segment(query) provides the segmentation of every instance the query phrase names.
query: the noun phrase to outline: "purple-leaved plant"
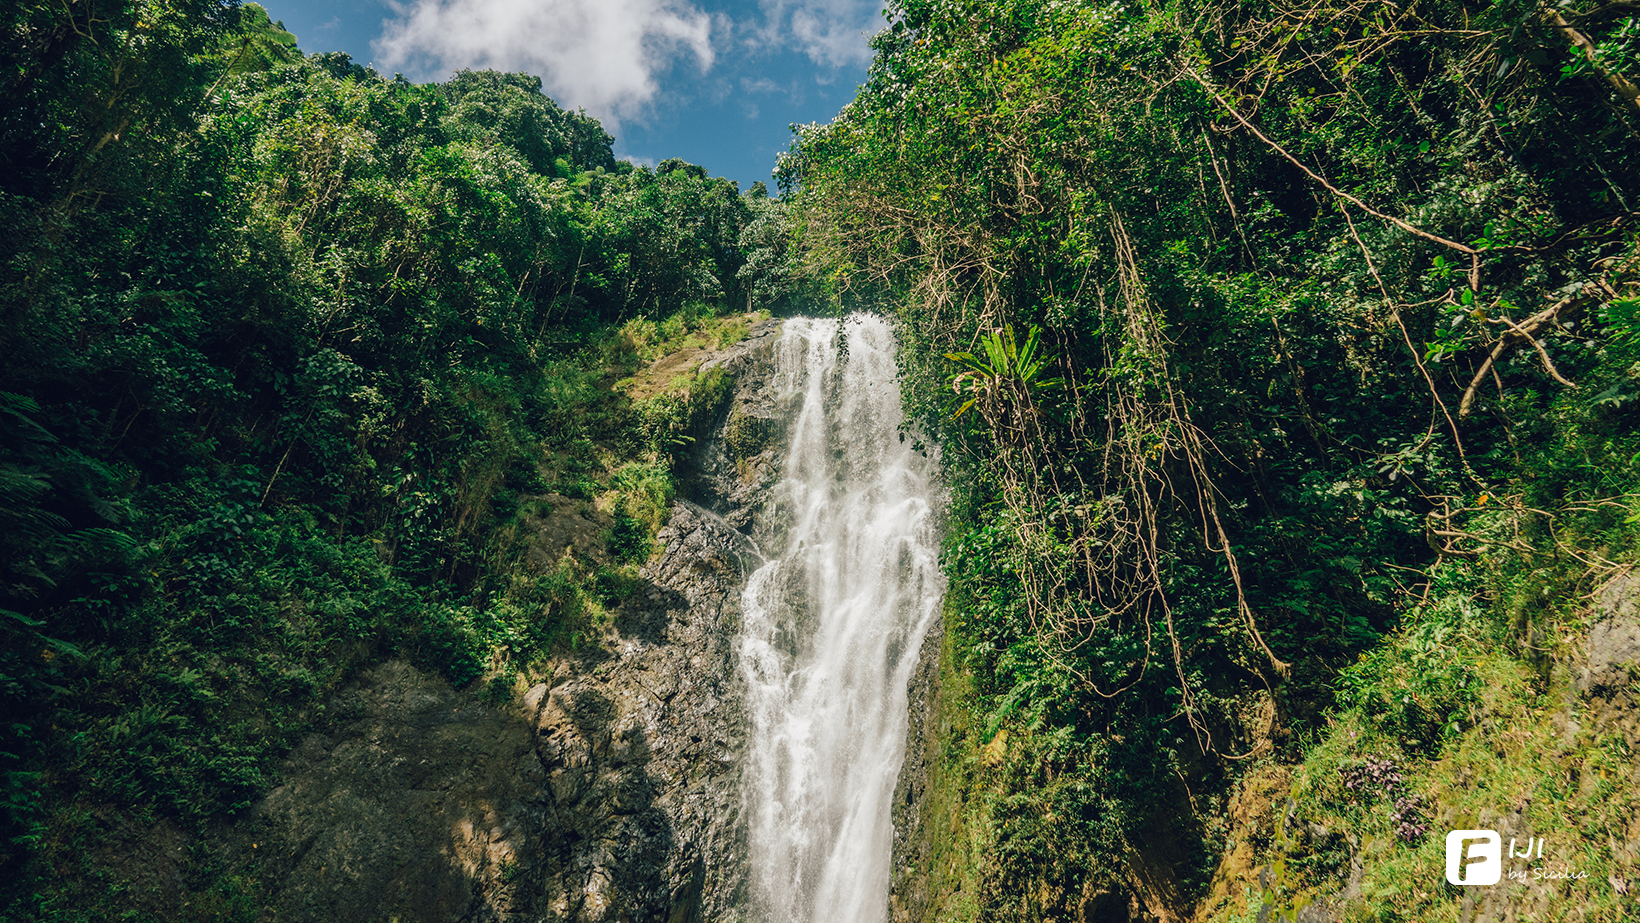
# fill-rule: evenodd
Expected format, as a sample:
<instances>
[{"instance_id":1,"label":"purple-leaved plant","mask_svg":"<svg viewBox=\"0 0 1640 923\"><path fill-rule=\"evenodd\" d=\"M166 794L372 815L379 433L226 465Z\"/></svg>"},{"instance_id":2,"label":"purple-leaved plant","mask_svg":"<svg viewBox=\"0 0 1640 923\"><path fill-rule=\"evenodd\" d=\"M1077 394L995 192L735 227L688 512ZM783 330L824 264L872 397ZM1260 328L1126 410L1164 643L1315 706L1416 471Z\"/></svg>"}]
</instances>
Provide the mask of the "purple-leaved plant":
<instances>
[{"instance_id":1,"label":"purple-leaved plant","mask_svg":"<svg viewBox=\"0 0 1640 923\"><path fill-rule=\"evenodd\" d=\"M1425 817L1425 807L1421 797L1407 789L1405 776L1395 761L1387 757L1374 757L1357 764L1339 768L1344 786L1351 792L1364 793L1370 797L1383 796L1392 802L1390 817L1397 836L1402 842L1413 843L1428 833L1429 825Z\"/></svg>"}]
</instances>

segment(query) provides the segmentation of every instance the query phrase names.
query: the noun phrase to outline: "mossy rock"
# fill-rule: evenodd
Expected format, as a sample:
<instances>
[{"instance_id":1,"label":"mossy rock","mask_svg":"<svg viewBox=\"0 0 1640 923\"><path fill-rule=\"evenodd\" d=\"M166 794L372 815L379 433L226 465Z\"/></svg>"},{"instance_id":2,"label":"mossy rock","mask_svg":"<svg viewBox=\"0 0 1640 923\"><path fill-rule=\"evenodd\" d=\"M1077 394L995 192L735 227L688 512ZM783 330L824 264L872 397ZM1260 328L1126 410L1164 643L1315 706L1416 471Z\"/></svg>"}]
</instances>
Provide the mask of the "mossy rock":
<instances>
[{"instance_id":1,"label":"mossy rock","mask_svg":"<svg viewBox=\"0 0 1640 923\"><path fill-rule=\"evenodd\" d=\"M779 437L779 425L777 421L747 414L737 407L731 413L723 429L723 443L730 458L738 462L743 462L761 453Z\"/></svg>"}]
</instances>

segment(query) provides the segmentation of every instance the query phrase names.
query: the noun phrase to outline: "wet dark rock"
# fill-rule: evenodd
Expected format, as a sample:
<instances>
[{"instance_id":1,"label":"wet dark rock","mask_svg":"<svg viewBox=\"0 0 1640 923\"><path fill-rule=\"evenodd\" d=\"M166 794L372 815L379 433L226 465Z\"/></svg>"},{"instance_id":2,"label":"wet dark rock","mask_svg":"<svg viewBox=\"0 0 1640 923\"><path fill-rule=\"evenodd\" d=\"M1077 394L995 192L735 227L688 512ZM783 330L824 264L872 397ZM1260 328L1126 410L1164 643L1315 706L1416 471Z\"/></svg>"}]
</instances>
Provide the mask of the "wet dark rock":
<instances>
[{"instance_id":1,"label":"wet dark rock","mask_svg":"<svg viewBox=\"0 0 1640 923\"><path fill-rule=\"evenodd\" d=\"M753 535L753 518L764 509L768 494L779 477L785 447L786 423L793 396L778 393L774 347L780 333L780 322L771 320L755 326L744 340L701 365L702 373L718 367L735 378L735 385L712 418L711 438L700 440L697 452L687 465L685 479L692 499L723 517L734 529Z\"/></svg>"},{"instance_id":2,"label":"wet dark rock","mask_svg":"<svg viewBox=\"0 0 1640 923\"><path fill-rule=\"evenodd\" d=\"M892 810L894 833L889 919L894 923L929 920L937 916L936 902L942 898L927 872L933 847L927 789L934 760L943 741L931 723L938 713L936 701L939 694L940 666L944 628L942 618L935 621L922 641L917 666L908 685L908 718L906 750L897 781Z\"/></svg>"}]
</instances>

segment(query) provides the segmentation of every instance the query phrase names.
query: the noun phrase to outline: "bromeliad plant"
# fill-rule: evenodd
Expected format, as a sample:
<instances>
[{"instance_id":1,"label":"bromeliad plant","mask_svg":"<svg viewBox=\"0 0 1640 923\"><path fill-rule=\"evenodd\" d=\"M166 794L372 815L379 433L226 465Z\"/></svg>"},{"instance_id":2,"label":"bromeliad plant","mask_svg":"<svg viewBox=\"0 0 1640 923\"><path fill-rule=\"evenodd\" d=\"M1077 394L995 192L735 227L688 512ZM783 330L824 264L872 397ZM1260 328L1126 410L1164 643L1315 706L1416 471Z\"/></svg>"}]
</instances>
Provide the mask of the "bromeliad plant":
<instances>
[{"instance_id":1,"label":"bromeliad plant","mask_svg":"<svg viewBox=\"0 0 1640 923\"><path fill-rule=\"evenodd\" d=\"M1062 379L1041 377L1051 364L1044 356L1040 341L1042 329L1032 324L1023 344L1018 343L1013 326L1009 324L998 330L980 335L980 341L984 354L984 359L971 352L947 353L944 357L959 364L965 369L951 378L952 390L960 396L966 392L972 395L953 415L953 419L959 418L976 405L988 424L999 433L1004 430L1004 415L1009 406L1022 408L1013 428L1022 427L1024 418L1035 410L1035 396L1064 384Z\"/></svg>"}]
</instances>

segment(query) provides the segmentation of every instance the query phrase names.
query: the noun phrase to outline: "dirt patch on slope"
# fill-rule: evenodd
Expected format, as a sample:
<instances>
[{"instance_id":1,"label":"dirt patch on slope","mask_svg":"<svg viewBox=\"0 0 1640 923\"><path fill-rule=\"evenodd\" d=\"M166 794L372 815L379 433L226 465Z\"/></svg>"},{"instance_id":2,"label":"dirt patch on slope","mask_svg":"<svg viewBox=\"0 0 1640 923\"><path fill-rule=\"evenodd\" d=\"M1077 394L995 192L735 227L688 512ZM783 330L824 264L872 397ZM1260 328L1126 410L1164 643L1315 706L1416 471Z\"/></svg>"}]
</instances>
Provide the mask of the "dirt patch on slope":
<instances>
[{"instance_id":1,"label":"dirt patch on slope","mask_svg":"<svg viewBox=\"0 0 1640 923\"><path fill-rule=\"evenodd\" d=\"M615 521L609 513L599 510L592 501L577 500L558 494L550 494L535 499L545 507L522 518L529 545L524 564L534 573L543 573L555 567L567 554L580 564L606 565L611 562L607 536Z\"/></svg>"},{"instance_id":2,"label":"dirt patch on slope","mask_svg":"<svg viewBox=\"0 0 1640 923\"><path fill-rule=\"evenodd\" d=\"M663 357L635 376L627 391L634 401L651 399L663 394L684 389L700 364L715 353L711 350L697 347L689 347Z\"/></svg>"},{"instance_id":3,"label":"dirt patch on slope","mask_svg":"<svg viewBox=\"0 0 1640 923\"><path fill-rule=\"evenodd\" d=\"M657 359L624 384L624 389L633 401L649 400L667 394L687 395L701 367L709 363L718 365L726 356L745 353L744 341L748 339L761 339L780 329L781 321L765 318L761 320L759 311L720 319L715 329L698 331L683 341L686 345Z\"/></svg>"}]
</instances>

